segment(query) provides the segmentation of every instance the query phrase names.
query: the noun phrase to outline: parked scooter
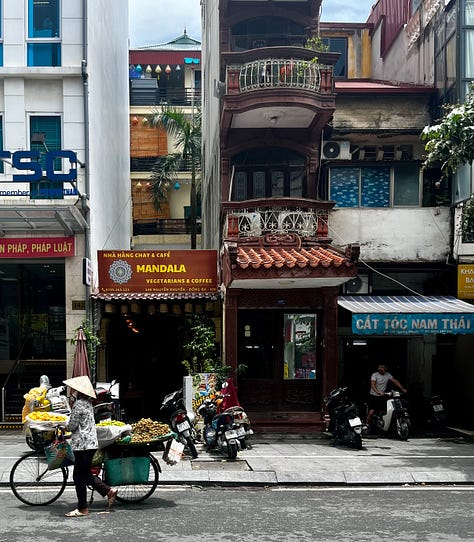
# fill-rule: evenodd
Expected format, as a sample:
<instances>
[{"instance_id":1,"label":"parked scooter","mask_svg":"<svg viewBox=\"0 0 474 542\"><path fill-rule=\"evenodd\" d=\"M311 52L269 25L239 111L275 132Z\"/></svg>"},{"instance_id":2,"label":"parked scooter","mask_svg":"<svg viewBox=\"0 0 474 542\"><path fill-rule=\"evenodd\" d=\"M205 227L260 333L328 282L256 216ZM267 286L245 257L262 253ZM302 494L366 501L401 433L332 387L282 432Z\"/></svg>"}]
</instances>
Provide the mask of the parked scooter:
<instances>
[{"instance_id":1,"label":"parked scooter","mask_svg":"<svg viewBox=\"0 0 474 542\"><path fill-rule=\"evenodd\" d=\"M187 447L192 458L198 458L198 453L194 442L195 438L195 431L193 425L193 414L189 415L186 409L183 396L183 390L181 389L165 396L162 403L160 410L169 422L171 428L178 436L178 440Z\"/></svg>"},{"instance_id":2,"label":"parked scooter","mask_svg":"<svg viewBox=\"0 0 474 542\"><path fill-rule=\"evenodd\" d=\"M445 427L447 419L447 415L445 406L442 397L438 395L434 395L429 401L428 420L428 424L432 426L437 428L441 428Z\"/></svg>"},{"instance_id":3,"label":"parked scooter","mask_svg":"<svg viewBox=\"0 0 474 542\"><path fill-rule=\"evenodd\" d=\"M247 437L254 434L249 417L242 406L239 403L234 385L231 378L228 378L222 385L220 396L223 399L219 406L219 411L232 414L234 418L234 422L239 424L240 426L244 427ZM249 443L246 441L247 448L251 447Z\"/></svg>"},{"instance_id":4,"label":"parked scooter","mask_svg":"<svg viewBox=\"0 0 474 542\"><path fill-rule=\"evenodd\" d=\"M97 383L95 390L96 394L96 398L92 402L94 411L94 415L96 423L100 423L101 421L112 420L121 420L122 417L121 412L119 398L119 385L118 381L114 380L110 383Z\"/></svg>"},{"instance_id":5,"label":"parked scooter","mask_svg":"<svg viewBox=\"0 0 474 542\"><path fill-rule=\"evenodd\" d=\"M362 449L362 435L366 427L361 420L358 414L357 406L349 396L347 387L340 387L331 391L329 395L324 402L326 417L327 429L334 437L336 443L342 443L350 445L357 449Z\"/></svg>"},{"instance_id":6,"label":"parked scooter","mask_svg":"<svg viewBox=\"0 0 474 542\"><path fill-rule=\"evenodd\" d=\"M386 401L385 411L375 412L371 421L371 426L377 431L384 433L392 432L402 440L407 440L411 429L411 422L408 412L403 403L401 397L401 393L397 391L392 391L384 394Z\"/></svg>"},{"instance_id":7,"label":"parked scooter","mask_svg":"<svg viewBox=\"0 0 474 542\"><path fill-rule=\"evenodd\" d=\"M219 413L216 399L206 399L197 411L204 419L203 439L209 450L215 448L232 460L236 458L239 450L247 448L246 433L245 428L235 421L234 415L227 411Z\"/></svg>"}]
</instances>

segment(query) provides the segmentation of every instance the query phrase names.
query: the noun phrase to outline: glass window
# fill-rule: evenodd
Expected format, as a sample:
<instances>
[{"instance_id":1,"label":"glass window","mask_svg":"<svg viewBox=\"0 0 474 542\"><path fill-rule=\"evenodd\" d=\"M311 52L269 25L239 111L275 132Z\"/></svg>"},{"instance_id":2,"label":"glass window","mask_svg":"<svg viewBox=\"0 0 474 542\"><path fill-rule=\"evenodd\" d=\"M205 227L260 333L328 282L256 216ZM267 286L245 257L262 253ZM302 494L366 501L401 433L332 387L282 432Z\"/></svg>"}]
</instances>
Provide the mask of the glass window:
<instances>
[{"instance_id":1,"label":"glass window","mask_svg":"<svg viewBox=\"0 0 474 542\"><path fill-rule=\"evenodd\" d=\"M419 206L420 202L420 179L418 167L416 167L407 164L394 167L393 206Z\"/></svg>"},{"instance_id":2,"label":"glass window","mask_svg":"<svg viewBox=\"0 0 474 542\"><path fill-rule=\"evenodd\" d=\"M393 205L420 205L419 199L420 187L419 174L418 169L412 165L402 165L393 167L334 167L329 170L329 181L330 199L336 202L336 206L340 208L347 207L370 207L377 208L390 206L391 198L391 175L393 171L395 181L393 191Z\"/></svg>"},{"instance_id":3,"label":"glass window","mask_svg":"<svg viewBox=\"0 0 474 542\"><path fill-rule=\"evenodd\" d=\"M464 56L465 60L464 73L464 77L469 78L474 78L474 60L473 56L472 51L474 51L474 30L467 30L464 32L465 40L465 45L464 50L467 53ZM451 79L451 82L455 82L455 62L452 61L453 57L455 60L455 40L454 37L451 41L451 46L450 57L447 64L448 74L448 79ZM454 64L450 68L450 61Z\"/></svg>"},{"instance_id":4,"label":"glass window","mask_svg":"<svg viewBox=\"0 0 474 542\"><path fill-rule=\"evenodd\" d=\"M281 171L271 171L271 197L284 197L284 173Z\"/></svg>"},{"instance_id":5,"label":"glass window","mask_svg":"<svg viewBox=\"0 0 474 542\"><path fill-rule=\"evenodd\" d=\"M286 313L284 316L284 370L283 379L315 379L318 375L316 373L316 346L317 314L306 314Z\"/></svg>"},{"instance_id":6,"label":"glass window","mask_svg":"<svg viewBox=\"0 0 474 542\"><path fill-rule=\"evenodd\" d=\"M29 0L28 23L28 38L38 38L59 37L60 20L59 15L59 4L60 0Z\"/></svg>"},{"instance_id":7,"label":"glass window","mask_svg":"<svg viewBox=\"0 0 474 542\"><path fill-rule=\"evenodd\" d=\"M65 311L65 277L64 264L52 262L32 263L0 263L0 360L14 360L21 353L23 359L65 359L66 354Z\"/></svg>"},{"instance_id":8,"label":"glass window","mask_svg":"<svg viewBox=\"0 0 474 542\"><path fill-rule=\"evenodd\" d=\"M235 174L235 200L240 201L247 199L247 176L246 172L240 171Z\"/></svg>"},{"instance_id":9,"label":"glass window","mask_svg":"<svg viewBox=\"0 0 474 542\"><path fill-rule=\"evenodd\" d=\"M474 27L474 0L465 0L465 24L468 25L473 25ZM452 11L455 12L454 8Z\"/></svg>"},{"instance_id":10,"label":"glass window","mask_svg":"<svg viewBox=\"0 0 474 542\"><path fill-rule=\"evenodd\" d=\"M27 66L61 66L61 44L59 43L60 31L59 0L28 0L28 25Z\"/></svg>"},{"instance_id":11,"label":"glass window","mask_svg":"<svg viewBox=\"0 0 474 542\"><path fill-rule=\"evenodd\" d=\"M255 171L253 174L253 198L264 198L266 195L266 186L265 171Z\"/></svg>"},{"instance_id":12,"label":"glass window","mask_svg":"<svg viewBox=\"0 0 474 542\"><path fill-rule=\"evenodd\" d=\"M61 116L30 116L30 150L37 150L40 154L40 159L43 169L45 169L45 151L60 150L61 148ZM59 159L55 161L55 170L61 170L61 160Z\"/></svg>"},{"instance_id":13,"label":"glass window","mask_svg":"<svg viewBox=\"0 0 474 542\"><path fill-rule=\"evenodd\" d=\"M361 207L388 207L390 204L390 168L386 167L361 167Z\"/></svg>"},{"instance_id":14,"label":"glass window","mask_svg":"<svg viewBox=\"0 0 474 542\"><path fill-rule=\"evenodd\" d=\"M359 184L360 168L330 168L330 199L336 202L337 207L359 207Z\"/></svg>"},{"instance_id":15,"label":"glass window","mask_svg":"<svg viewBox=\"0 0 474 542\"><path fill-rule=\"evenodd\" d=\"M340 57L334 67L334 75L337 77L347 77L347 51L348 47L347 42L347 38L333 38L330 37L322 39L323 43L328 46L330 52L337 52L341 53Z\"/></svg>"}]
</instances>

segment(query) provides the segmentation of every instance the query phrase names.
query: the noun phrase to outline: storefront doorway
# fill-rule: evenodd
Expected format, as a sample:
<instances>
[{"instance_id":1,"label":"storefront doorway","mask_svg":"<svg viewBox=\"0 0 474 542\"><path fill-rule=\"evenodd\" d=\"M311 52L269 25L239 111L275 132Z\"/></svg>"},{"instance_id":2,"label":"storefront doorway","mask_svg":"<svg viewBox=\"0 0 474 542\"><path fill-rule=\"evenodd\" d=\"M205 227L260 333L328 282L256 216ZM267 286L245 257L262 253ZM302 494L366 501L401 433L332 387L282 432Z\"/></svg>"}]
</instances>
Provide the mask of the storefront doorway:
<instances>
[{"instance_id":1,"label":"storefront doorway","mask_svg":"<svg viewBox=\"0 0 474 542\"><path fill-rule=\"evenodd\" d=\"M238 310L238 364L247 366L239 380L239 398L246 408L253 410L288 411L305 411L318 410L321 403L321 318L317 312L304 312L288 310Z\"/></svg>"}]
</instances>

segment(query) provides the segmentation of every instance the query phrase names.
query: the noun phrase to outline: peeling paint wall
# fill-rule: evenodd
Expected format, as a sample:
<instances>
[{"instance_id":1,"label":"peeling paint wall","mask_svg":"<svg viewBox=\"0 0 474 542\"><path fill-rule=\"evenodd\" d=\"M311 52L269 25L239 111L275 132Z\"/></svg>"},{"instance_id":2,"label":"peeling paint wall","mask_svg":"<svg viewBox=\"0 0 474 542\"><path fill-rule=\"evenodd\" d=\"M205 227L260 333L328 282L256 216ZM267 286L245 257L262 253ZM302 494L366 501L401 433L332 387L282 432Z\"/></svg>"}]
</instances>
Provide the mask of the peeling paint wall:
<instances>
[{"instance_id":1,"label":"peeling paint wall","mask_svg":"<svg viewBox=\"0 0 474 542\"><path fill-rule=\"evenodd\" d=\"M335 209L330 213L329 222L329 234L337 245L346 245L352 243L361 243L361 259L370 262L414 262L418 263L429 262L444 262L450 250L450 239L451 233L449 208L440 207L428 208L397 208L377 209L367 208Z\"/></svg>"}]
</instances>

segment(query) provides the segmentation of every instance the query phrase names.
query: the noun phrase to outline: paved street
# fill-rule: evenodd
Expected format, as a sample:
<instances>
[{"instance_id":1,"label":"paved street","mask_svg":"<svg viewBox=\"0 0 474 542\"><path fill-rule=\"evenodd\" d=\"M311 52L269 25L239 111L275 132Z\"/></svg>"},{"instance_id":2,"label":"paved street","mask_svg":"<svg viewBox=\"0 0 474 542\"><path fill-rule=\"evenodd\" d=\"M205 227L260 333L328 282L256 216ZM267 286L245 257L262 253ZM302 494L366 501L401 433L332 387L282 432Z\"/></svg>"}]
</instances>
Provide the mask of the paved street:
<instances>
[{"instance_id":1,"label":"paved street","mask_svg":"<svg viewBox=\"0 0 474 542\"><path fill-rule=\"evenodd\" d=\"M218 542L304 542L376 542L397 540L403 542L471 542L474 538L474 488L467 486L455 488L445 486L380 488L328 487L218 488L202 488L182 486L163 486L149 499L142 504L126 505L117 503L110 513L106 511L102 501L95 501L91 508L91 514L85 518L66 518L63 514L74 506L75 496L72 488L68 488L58 501L46 507L29 507L16 500L6 487L0 489L0 540L20 542L70 542L162 541L199 542L206 540Z\"/></svg>"},{"instance_id":2,"label":"paved street","mask_svg":"<svg viewBox=\"0 0 474 542\"><path fill-rule=\"evenodd\" d=\"M455 432L438 438L413 438L406 442L388 438L365 439L363 450L334 446L331 440L321 434L303 437L287 435L253 435L251 449L240 452L237 461L230 462L216 452L208 453L198 444L199 456L195 461L188 458L173 466L166 465L161 459L161 453L156 453L163 471L159 481L161 485L181 484L198 485L229 485L262 486L293 485L334 485L347 486L397 484L474 484L474 444L472 438ZM8 485L9 469L18 457L28 449L20 431L0 432L0 485Z\"/></svg>"}]
</instances>

